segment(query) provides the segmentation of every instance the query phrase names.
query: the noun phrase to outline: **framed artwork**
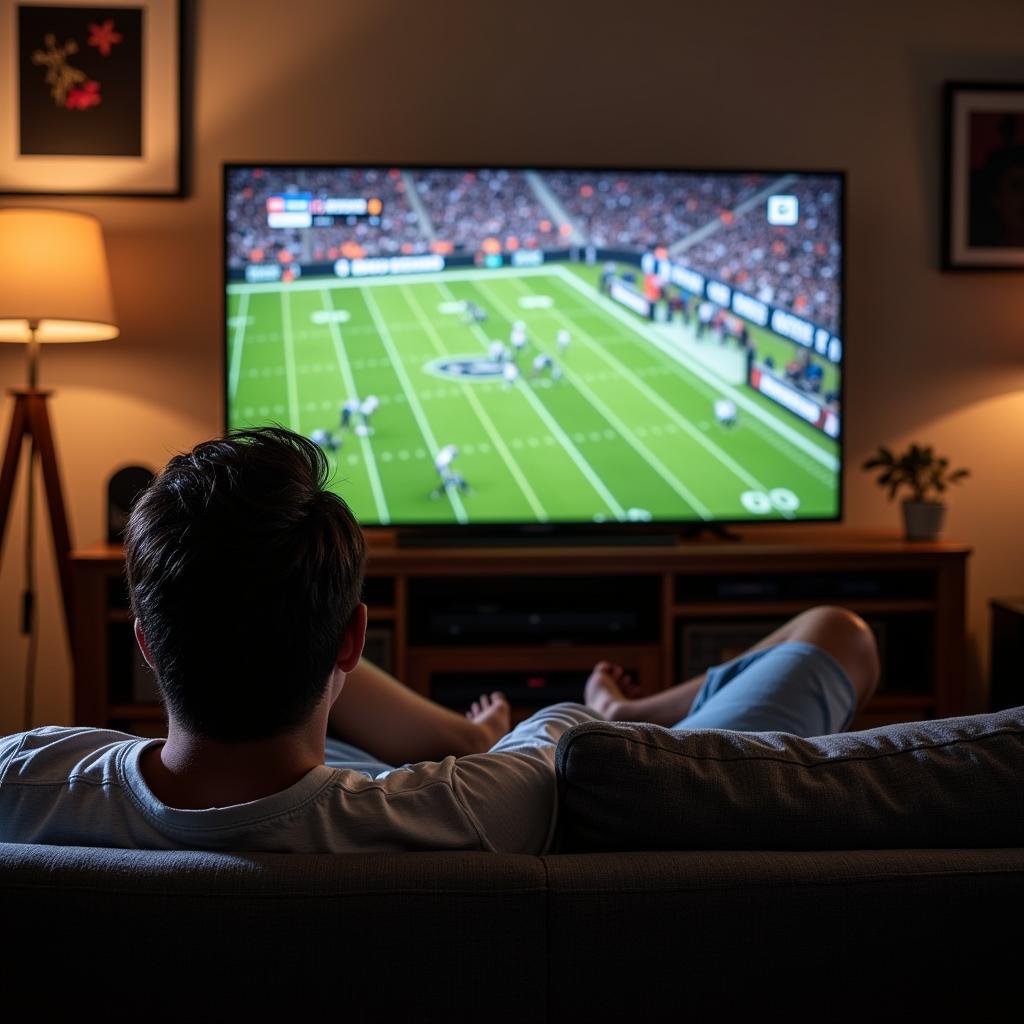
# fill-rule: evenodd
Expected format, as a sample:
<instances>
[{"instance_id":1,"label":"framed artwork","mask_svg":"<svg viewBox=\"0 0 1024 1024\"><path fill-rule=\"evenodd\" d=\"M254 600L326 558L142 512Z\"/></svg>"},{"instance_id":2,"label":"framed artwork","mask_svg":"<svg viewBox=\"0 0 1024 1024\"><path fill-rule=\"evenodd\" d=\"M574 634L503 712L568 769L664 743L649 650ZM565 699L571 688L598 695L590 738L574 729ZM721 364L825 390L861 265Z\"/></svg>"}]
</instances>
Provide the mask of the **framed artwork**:
<instances>
[{"instance_id":1,"label":"framed artwork","mask_svg":"<svg viewBox=\"0 0 1024 1024\"><path fill-rule=\"evenodd\" d=\"M182 144L182 9L180 0L115 0L101 5L89 0L0 0L0 193L147 196L181 196L183 187Z\"/></svg>"},{"instance_id":2,"label":"framed artwork","mask_svg":"<svg viewBox=\"0 0 1024 1024\"><path fill-rule=\"evenodd\" d=\"M945 85L944 193L943 270L1024 270L1024 84L1006 84L951 82Z\"/></svg>"}]
</instances>

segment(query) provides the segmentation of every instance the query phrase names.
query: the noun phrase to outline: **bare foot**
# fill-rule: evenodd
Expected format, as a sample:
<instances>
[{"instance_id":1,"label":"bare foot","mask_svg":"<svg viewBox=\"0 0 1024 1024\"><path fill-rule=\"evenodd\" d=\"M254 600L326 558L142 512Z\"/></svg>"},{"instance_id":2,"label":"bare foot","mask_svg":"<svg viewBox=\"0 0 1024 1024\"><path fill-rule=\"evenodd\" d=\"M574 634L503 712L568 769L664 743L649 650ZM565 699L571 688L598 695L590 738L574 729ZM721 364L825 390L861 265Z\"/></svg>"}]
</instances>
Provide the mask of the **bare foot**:
<instances>
[{"instance_id":1,"label":"bare foot","mask_svg":"<svg viewBox=\"0 0 1024 1024\"><path fill-rule=\"evenodd\" d=\"M496 742L509 732L511 725L510 706L504 693L496 691L489 694L484 694L476 701L472 705L466 716L483 730L487 741L484 750L490 749Z\"/></svg>"},{"instance_id":2,"label":"bare foot","mask_svg":"<svg viewBox=\"0 0 1024 1024\"><path fill-rule=\"evenodd\" d=\"M586 706L611 722L629 720L627 692L633 689L632 681L621 666L608 661L597 662L585 685L584 698Z\"/></svg>"}]
</instances>

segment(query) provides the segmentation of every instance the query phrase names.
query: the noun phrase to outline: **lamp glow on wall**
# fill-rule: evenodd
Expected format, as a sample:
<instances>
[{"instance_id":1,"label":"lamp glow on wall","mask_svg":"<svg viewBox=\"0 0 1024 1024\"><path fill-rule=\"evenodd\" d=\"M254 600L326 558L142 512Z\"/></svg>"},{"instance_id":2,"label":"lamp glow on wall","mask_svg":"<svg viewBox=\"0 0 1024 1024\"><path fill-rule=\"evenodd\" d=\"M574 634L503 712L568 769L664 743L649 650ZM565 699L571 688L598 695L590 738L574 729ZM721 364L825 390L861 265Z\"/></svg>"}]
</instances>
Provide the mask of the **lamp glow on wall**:
<instances>
[{"instance_id":1,"label":"lamp glow on wall","mask_svg":"<svg viewBox=\"0 0 1024 1024\"><path fill-rule=\"evenodd\" d=\"M0 554L24 442L29 445L26 535L26 583L22 631L34 636L33 540L34 532L34 470L37 454L41 465L68 629L73 629L70 566L71 541L47 405L50 392L38 388L40 347L44 344L109 340L118 337L101 225L90 215L65 211L20 208L0 210L0 341L28 345L28 387L8 389L15 401L0 476ZM27 677L25 709L26 727L32 727L32 672Z\"/></svg>"}]
</instances>

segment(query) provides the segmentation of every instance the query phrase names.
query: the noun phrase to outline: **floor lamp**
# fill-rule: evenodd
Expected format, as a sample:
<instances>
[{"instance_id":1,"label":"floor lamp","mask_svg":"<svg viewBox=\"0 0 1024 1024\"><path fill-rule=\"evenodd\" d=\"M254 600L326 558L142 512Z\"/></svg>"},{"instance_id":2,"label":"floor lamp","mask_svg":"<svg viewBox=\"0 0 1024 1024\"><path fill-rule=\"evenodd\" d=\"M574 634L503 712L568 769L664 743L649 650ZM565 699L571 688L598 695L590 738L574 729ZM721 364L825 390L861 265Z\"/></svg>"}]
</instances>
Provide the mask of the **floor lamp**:
<instances>
[{"instance_id":1,"label":"floor lamp","mask_svg":"<svg viewBox=\"0 0 1024 1024\"><path fill-rule=\"evenodd\" d=\"M37 458L41 466L67 627L72 629L70 560L71 541L47 404L52 392L38 388L39 357L42 344L109 340L117 336L106 256L100 223L92 216L63 211L20 208L0 210L0 341L26 344L28 356L28 387L8 389L15 401L0 472L0 555L23 447L28 441L28 467L26 537L26 582L22 630L34 636L33 548L34 544L34 469ZM27 675L25 709L26 729L32 726L32 671Z\"/></svg>"}]
</instances>

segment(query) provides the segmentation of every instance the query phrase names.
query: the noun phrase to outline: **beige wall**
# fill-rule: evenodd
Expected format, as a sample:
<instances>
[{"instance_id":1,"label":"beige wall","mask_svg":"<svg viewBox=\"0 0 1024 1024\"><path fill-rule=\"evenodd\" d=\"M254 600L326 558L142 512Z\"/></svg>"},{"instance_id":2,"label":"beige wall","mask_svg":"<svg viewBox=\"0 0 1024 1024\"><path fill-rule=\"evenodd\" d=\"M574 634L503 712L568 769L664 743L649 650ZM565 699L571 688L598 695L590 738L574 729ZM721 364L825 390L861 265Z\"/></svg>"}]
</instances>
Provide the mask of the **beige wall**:
<instances>
[{"instance_id":1,"label":"beige wall","mask_svg":"<svg viewBox=\"0 0 1024 1024\"><path fill-rule=\"evenodd\" d=\"M982 677L989 597L1024 592L1024 555L1017 537L1024 508L1024 273L959 275L938 272L940 86L944 79L971 78L1024 82L1024 5L1018 0L867 0L861 4L783 0L723 3L654 2L403 0L199 0L195 28L194 187L186 201L40 200L39 204L91 210L105 225L123 337L112 344L46 350L42 381L60 391L52 410L76 542L87 545L102 537L105 481L114 468L134 461L158 466L172 452L215 432L221 422L220 239L220 165L225 159L581 163L847 168L849 175L847 520L854 526L894 525L897 517L856 466L879 441L931 440L975 472L953 499L948 534L975 545L969 596L975 692ZM20 728L25 643L17 633L23 527L20 499L7 535L0 578L0 733ZM70 672L49 547L38 557L43 583L42 637L36 722L70 721ZM0 383L23 381L22 352L1 347Z\"/></svg>"}]
</instances>

